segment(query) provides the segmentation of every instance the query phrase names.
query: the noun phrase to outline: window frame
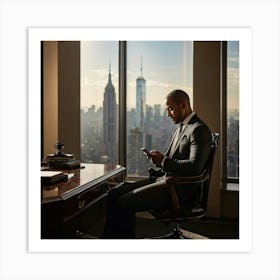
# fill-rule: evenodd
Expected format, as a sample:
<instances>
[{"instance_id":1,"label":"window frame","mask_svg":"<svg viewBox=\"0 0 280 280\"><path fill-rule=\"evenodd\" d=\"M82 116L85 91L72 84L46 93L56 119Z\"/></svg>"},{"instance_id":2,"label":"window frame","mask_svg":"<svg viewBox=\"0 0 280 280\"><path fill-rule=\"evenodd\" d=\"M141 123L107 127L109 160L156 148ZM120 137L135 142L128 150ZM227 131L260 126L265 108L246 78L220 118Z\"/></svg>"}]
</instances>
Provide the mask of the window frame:
<instances>
[{"instance_id":1,"label":"window frame","mask_svg":"<svg viewBox=\"0 0 280 280\"><path fill-rule=\"evenodd\" d=\"M240 185L239 184L239 177L228 177L227 172L227 112L228 114L227 105L227 80L228 82L227 75L227 54L228 42L226 41L222 41L221 48L221 113L222 141L222 161L221 165L222 171L222 190L227 191L227 190L232 191L232 190L228 188L228 184L231 183ZM239 185L236 191L239 191Z\"/></svg>"},{"instance_id":2,"label":"window frame","mask_svg":"<svg viewBox=\"0 0 280 280\"><path fill-rule=\"evenodd\" d=\"M119 164L126 167L127 161L126 157L127 147L127 131L126 133L127 119L126 113L127 107L127 64L127 41L118 41L119 47L119 59L119 106ZM221 86L221 131L221 146L222 152L221 156L222 164L221 162L222 176L222 189L227 191L227 184L232 183L239 184L239 178L232 178L227 176L227 41L223 41L221 44L221 80L220 78ZM44 137L44 133L42 129L41 134L42 141L41 144L41 156L43 159L44 153L43 149ZM41 67L42 67L41 71L43 74L43 66L44 62L43 55L43 41L41 44ZM42 101L41 117L42 127L44 118L43 113L44 105ZM44 82L44 78L42 73L42 80L41 89L42 93L44 92L43 88ZM74 144L80 146L81 142Z\"/></svg>"},{"instance_id":3,"label":"window frame","mask_svg":"<svg viewBox=\"0 0 280 280\"><path fill-rule=\"evenodd\" d=\"M127 121L126 111L127 103L127 47L127 42L125 41L119 41L119 113L119 164L123 166L126 166L127 162L126 158L127 150L127 135L126 131Z\"/></svg>"},{"instance_id":4,"label":"window frame","mask_svg":"<svg viewBox=\"0 0 280 280\"><path fill-rule=\"evenodd\" d=\"M119 51L118 49L119 56L118 60L119 60L119 118L119 164L126 167L127 161L126 155L127 153L127 132L126 128L127 124L127 117L126 113L127 107L127 41L119 41ZM221 157L222 161L221 165L222 171L222 189L227 191L227 184L232 183L239 184L239 178L233 178L227 176L227 41L222 41L221 44L221 126L222 130L221 141L221 150L222 148Z\"/></svg>"}]
</instances>

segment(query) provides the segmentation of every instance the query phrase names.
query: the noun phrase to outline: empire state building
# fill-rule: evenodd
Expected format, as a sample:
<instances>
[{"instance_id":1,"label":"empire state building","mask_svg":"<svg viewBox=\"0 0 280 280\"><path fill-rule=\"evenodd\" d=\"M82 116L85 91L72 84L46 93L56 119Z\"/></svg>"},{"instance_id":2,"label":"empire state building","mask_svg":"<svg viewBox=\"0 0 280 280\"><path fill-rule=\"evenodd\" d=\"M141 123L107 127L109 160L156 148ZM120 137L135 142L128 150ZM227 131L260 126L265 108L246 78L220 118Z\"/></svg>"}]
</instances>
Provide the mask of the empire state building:
<instances>
[{"instance_id":1,"label":"empire state building","mask_svg":"<svg viewBox=\"0 0 280 280\"><path fill-rule=\"evenodd\" d=\"M141 60L141 75L136 80L136 127L137 127L142 131L144 131L144 127L146 112L146 81L143 76L142 73L142 57Z\"/></svg>"},{"instance_id":2,"label":"empire state building","mask_svg":"<svg viewBox=\"0 0 280 280\"><path fill-rule=\"evenodd\" d=\"M117 139L116 140L117 132L117 113L116 96L115 89L112 83L111 76L111 68L109 64L109 69L108 82L105 88L103 103L103 131L104 153L108 157L111 163L115 163L117 159L116 149Z\"/></svg>"}]
</instances>

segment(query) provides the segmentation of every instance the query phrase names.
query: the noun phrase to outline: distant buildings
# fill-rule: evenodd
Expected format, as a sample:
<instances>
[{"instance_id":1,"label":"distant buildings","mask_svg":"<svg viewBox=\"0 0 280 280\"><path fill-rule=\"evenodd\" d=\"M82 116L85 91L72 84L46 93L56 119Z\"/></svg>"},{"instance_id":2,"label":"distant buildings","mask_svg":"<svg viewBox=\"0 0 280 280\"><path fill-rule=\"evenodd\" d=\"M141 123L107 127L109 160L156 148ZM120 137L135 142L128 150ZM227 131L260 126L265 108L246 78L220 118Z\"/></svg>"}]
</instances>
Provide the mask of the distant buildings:
<instances>
[{"instance_id":1,"label":"distant buildings","mask_svg":"<svg viewBox=\"0 0 280 280\"><path fill-rule=\"evenodd\" d=\"M239 177L239 111L234 111L236 112L228 113L227 130L227 176L230 177Z\"/></svg>"},{"instance_id":2,"label":"distant buildings","mask_svg":"<svg viewBox=\"0 0 280 280\"><path fill-rule=\"evenodd\" d=\"M159 104L155 104L154 107L154 122L159 124L161 119L161 105Z\"/></svg>"},{"instance_id":3,"label":"distant buildings","mask_svg":"<svg viewBox=\"0 0 280 280\"><path fill-rule=\"evenodd\" d=\"M92 162L96 163L100 162L100 158L103 147L102 130L103 132L103 108L96 109L93 104L92 107L88 109L88 111L81 110L81 160L84 162Z\"/></svg>"}]
</instances>

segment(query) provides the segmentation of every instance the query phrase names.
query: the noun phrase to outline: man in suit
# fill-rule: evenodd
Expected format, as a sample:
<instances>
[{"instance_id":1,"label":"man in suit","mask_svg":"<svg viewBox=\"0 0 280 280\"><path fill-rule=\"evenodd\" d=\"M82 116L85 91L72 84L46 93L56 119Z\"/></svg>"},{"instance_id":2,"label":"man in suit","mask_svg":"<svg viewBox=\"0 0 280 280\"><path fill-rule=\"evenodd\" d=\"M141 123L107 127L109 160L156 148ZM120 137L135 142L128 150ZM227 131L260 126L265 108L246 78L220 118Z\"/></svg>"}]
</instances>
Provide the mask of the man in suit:
<instances>
[{"instance_id":1,"label":"man in suit","mask_svg":"<svg viewBox=\"0 0 280 280\"><path fill-rule=\"evenodd\" d=\"M207 126L192 110L190 104L189 97L186 92L177 89L169 93L166 97L166 108L168 115L178 127L174 134L171 142L165 154L155 150L150 151L147 157L167 175L186 176L193 176L201 173L208 158L211 146L211 131ZM126 183L119 187L111 189L108 194L107 207L107 218L103 234L103 238L135 238L135 212L140 211L164 209L170 208L172 204L170 193L165 180L165 175L154 182L148 181L144 181L131 184ZM200 194L200 189L198 185L181 185L175 186L178 197L180 203L188 204L190 209L196 204Z\"/></svg>"}]
</instances>

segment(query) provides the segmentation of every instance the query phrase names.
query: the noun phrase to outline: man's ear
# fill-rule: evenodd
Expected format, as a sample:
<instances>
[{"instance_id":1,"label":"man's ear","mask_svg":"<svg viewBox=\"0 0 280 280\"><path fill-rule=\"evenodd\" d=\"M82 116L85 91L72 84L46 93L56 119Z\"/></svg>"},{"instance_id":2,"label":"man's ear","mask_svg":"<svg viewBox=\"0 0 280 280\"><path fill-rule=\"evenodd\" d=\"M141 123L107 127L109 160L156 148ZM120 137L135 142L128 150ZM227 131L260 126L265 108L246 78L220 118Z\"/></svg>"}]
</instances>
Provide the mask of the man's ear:
<instances>
[{"instance_id":1,"label":"man's ear","mask_svg":"<svg viewBox=\"0 0 280 280\"><path fill-rule=\"evenodd\" d=\"M179 104L181 108L182 109L186 109L187 104L183 102Z\"/></svg>"}]
</instances>

